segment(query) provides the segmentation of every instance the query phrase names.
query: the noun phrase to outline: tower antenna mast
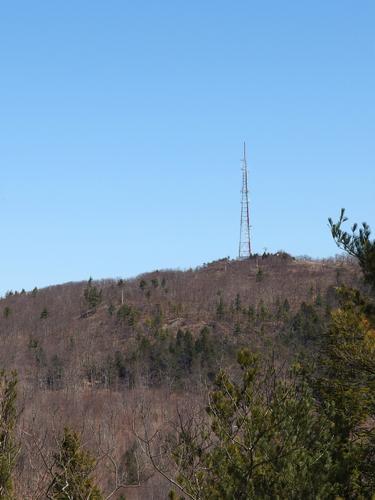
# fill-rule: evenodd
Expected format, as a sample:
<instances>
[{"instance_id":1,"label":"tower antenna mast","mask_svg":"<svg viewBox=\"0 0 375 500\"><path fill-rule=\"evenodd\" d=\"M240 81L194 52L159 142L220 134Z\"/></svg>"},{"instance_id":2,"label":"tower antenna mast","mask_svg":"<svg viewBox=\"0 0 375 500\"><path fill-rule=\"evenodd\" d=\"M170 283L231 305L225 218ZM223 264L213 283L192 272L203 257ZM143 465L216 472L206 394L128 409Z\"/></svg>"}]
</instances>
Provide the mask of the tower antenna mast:
<instances>
[{"instance_id":1,"label":"tower antenna mast","mask_svg":"<svg viewBox=\"0 0 375 500\"><path fill-rule=\"evenodd\" d=\"M241 209L240 230L239 253L239 259L248 259L251 255L250 223L249 210L248 180L248 172L246 154L246 144L244 141L244 146L242 164L242 178L241 201Z\"/></svg>"}]
</instances>

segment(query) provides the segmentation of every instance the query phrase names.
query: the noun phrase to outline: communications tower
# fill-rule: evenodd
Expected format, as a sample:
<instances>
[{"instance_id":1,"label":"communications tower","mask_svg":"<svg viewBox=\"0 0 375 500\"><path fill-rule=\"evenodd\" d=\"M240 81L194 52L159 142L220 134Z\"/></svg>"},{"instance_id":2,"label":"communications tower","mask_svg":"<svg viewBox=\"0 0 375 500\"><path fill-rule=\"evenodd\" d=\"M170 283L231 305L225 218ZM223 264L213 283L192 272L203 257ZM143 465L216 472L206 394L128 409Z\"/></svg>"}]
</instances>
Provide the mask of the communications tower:
<instances>
[{"instance_id":1,"label":"communications tower","mask_svg":"<svg viewBox=\"0 0 375 500\"><path fill-rule=\"evenodd\" d=\"M239 248L239 259L248 259L251 255L251 247L250 228L249 205L248 182L248 172L246 154L246 145L244 141L244 146L242 164L242 178L241 201L240 235Z\"/></svg>"}]
</instances>

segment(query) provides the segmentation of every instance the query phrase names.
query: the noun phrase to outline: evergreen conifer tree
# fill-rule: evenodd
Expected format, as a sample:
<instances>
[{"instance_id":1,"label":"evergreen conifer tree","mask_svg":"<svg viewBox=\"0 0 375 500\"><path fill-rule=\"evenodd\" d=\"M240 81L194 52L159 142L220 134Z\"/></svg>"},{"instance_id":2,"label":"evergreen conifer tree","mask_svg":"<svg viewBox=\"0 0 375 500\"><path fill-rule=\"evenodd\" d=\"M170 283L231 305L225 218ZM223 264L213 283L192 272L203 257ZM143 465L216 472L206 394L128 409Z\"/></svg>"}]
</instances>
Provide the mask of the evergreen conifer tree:
<instances>
[{"instance_id":1,"label":"evergreen conifer tree","mask_svg":"<svg viewBox=\"0 0 375 500\"><path fill-rule=\"evenodd\" d=\"M56 472L50 489L51 491L49 498L56 500L66 500L70 499L79 500L101 500L103 497L99 489L95 484L91 476L95 466L95 460L88 451L82 449L79 435L71 429L66 427L59 445L59 449L55 454Z\"/></svg>"}]
</instances>

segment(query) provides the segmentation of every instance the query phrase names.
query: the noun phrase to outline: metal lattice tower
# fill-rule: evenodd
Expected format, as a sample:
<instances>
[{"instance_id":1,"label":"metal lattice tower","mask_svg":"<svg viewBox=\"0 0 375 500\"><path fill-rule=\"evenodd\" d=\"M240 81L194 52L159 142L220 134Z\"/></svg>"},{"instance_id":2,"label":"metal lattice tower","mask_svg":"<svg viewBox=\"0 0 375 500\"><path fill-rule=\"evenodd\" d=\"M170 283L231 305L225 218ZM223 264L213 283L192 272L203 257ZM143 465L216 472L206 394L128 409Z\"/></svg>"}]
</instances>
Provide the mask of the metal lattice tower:
<instances>
[{"instance_id":1,"label":"metal lattice tower","mask_svg":"<svg viewBox=\"0 0 375 500\"><path fill-rule=\"evenodd\" d=\"M246 154L246 145L244 142L244 150L242 162L242 178L241 201L241 208L240 231L239 254L239 259L248 259L251 255L250 223L249 210L248 180L248 172Z\"/></svg>"}]
</instances>

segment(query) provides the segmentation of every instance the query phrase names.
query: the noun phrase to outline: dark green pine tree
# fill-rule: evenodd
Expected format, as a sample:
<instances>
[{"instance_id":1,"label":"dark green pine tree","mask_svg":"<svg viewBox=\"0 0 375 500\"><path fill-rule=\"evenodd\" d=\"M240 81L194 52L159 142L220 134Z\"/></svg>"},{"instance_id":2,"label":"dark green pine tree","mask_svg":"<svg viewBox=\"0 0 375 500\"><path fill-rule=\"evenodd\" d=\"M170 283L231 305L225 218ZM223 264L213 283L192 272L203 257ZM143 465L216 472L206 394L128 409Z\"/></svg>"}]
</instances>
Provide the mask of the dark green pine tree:
<instances>
[{"instance_id":1,"label":"dark green pine tree","mask_svg":"<svg viewBox=\"0 0 375 500\"><path fill-rule=\"evenodd\" d=\"M333 223L332 218L328 218L332 235L338 247L344 250L350 255L356 258L360 266L364 276L365 281L370 284L375 291L375 240L370 238L371 232L370 228L367 223L363 223L357 232L358 226L357 222L351 226L351 234L342 229L342 225L348 220L345 214L345 209L341 209L340 217L337 223Z\"/></svg>"},{"instance_id":2,"label":"dark green pine tree","mask_svg":"<svg viewBox=\"0 0 375 500\"><path fill-rule=\"evenodd\" d=\"M11 316L11 311L10 307L6 306L4 309L3 314L4 318L7 318L5 319L9 318L10 314Z\"/></svg>"},{"instance_id":3,"label":"dark green pine tree","mask_svg":"<svg viewBox=\"0 0 375 500\"><path fill-rule=\"evenodd\" d=\"M233 378L224 371L220 372L215 381L214 390L209 393L206 420L182 426L173 449L172 457L180 469L176 480L186 497L203 500L292 499L337 498L338 485L326 482L331 463L331 439L326 417L319 415L315 408L312 391L304 381L300 380L298 366L288 374L288 381L280 380L276 370L272 365L260 367L257 356L244 348L237 354L242 377ZM175 494L170 493L170 499L180 498Z\"/></svg>"},{"instance_id":4,"label":"dark green pine tree","mask_svg":"<svg viewBox=\"0 0 375 500\"><path fill-rule=\"evenodd\" d=\"M91 277L90 277L88 281L87 285L84 291L84 297L90 309L91 309L95 311L98 305L101 303L102 299L102 290L100 290L95 286L93 285L93 281Z\"/></svg>"},{"instance_id":5,"label":"dark green pine tree","mask_svg":"<svg viewBox=\"0 0 375 500\"><path fill-rule=\"evenodd\" d=\"M236 312L240 312L241 310L241 301L240 294L238 293L236 294L235 303L235 308Z\"/></svg>"},{"instance_id":6,"label":"dark green pine tree","mask_svg":"<svg viewBox=\"0 0 375 500\"><path fill-rule=\"evenodd\" d=\"M225 307L224 302L222 296L220 296L219 302L216 307L216 315L218 319L223 319L225 312Z\"/></svg>"},{"instance_id":7,"label":"dark green pine tree","mask_svg":"<svg viewBox=\"0 0 375 500\"><path fill-rule=\"evenodd\" d=\"M48 312L47 308L44 308L41 313L40 318L41 319L47 319L48 317Z\"/></svg>"},{"instance_id":8,"label":"dark green pine tree","mask_svg":"<svg viewBox=\"0 0 375 500\"><path fill-rule=\"evenodd\" d=\"M88 451L82 449L79 436L76 432L69 428L65 428L59 447L59 449L55 455L56 471L49 493L49 498L56 500L65 500L69 499L80 500L100 500L103 498L102 494L92 478L92 473L95 467L95 460Z\"/></svg>"}]
</instances>

